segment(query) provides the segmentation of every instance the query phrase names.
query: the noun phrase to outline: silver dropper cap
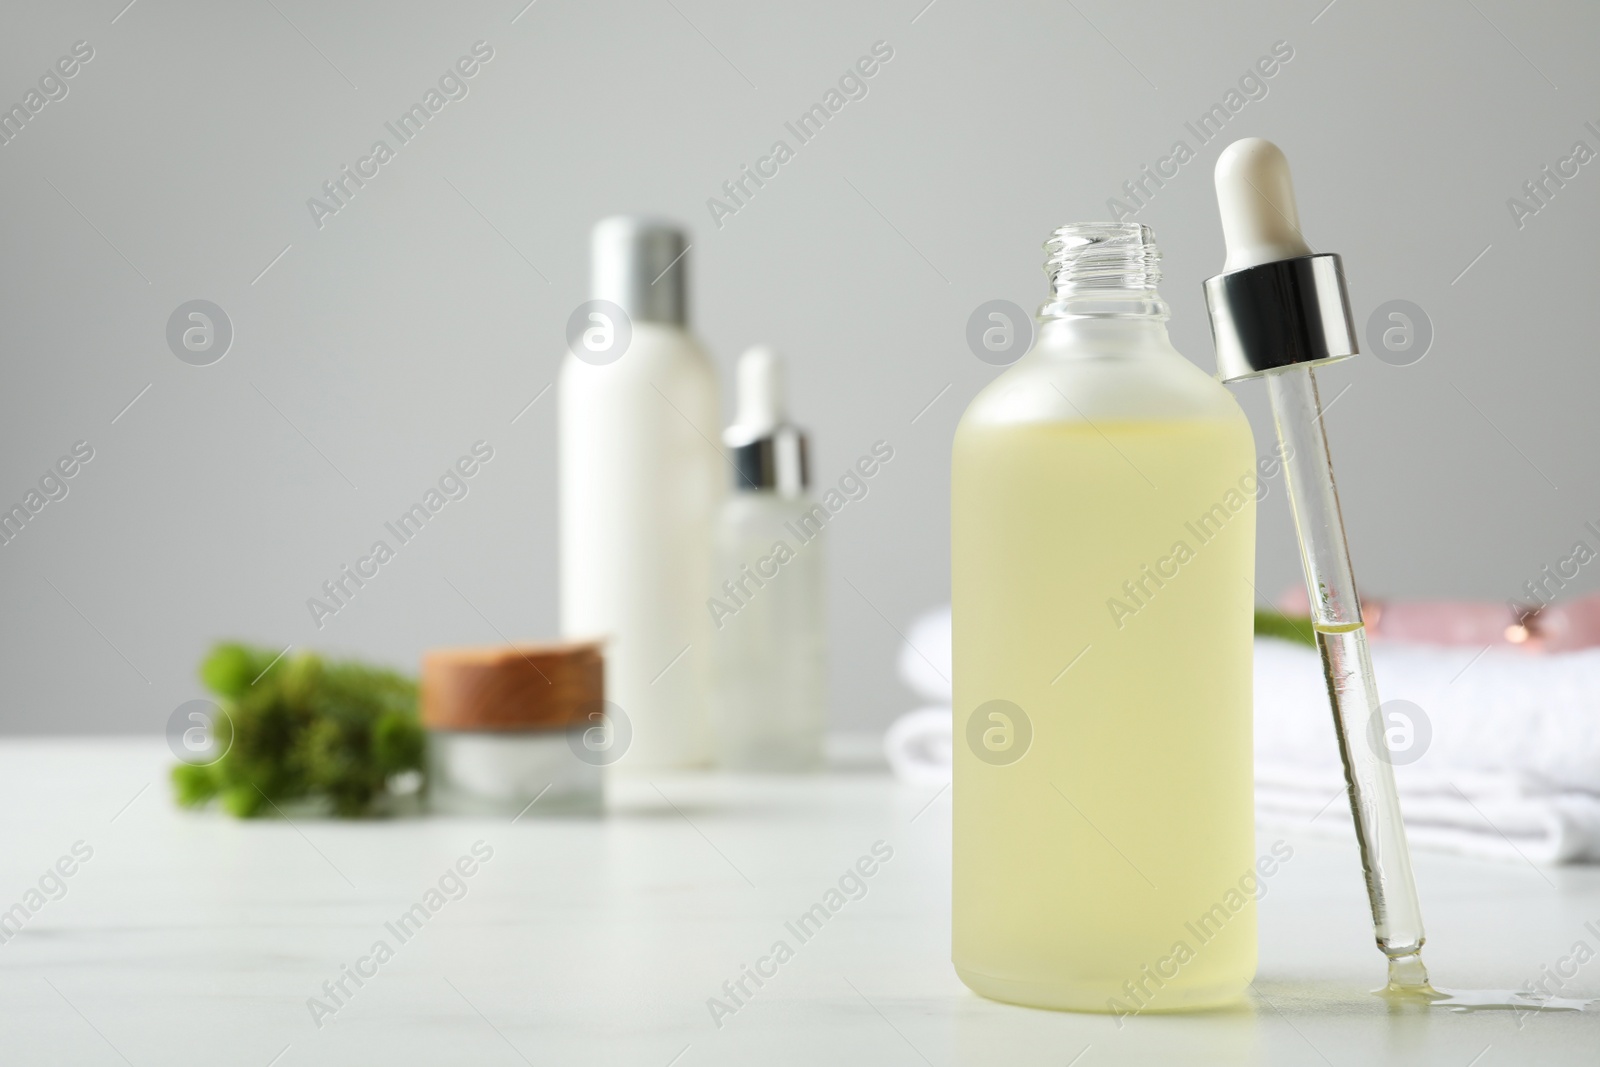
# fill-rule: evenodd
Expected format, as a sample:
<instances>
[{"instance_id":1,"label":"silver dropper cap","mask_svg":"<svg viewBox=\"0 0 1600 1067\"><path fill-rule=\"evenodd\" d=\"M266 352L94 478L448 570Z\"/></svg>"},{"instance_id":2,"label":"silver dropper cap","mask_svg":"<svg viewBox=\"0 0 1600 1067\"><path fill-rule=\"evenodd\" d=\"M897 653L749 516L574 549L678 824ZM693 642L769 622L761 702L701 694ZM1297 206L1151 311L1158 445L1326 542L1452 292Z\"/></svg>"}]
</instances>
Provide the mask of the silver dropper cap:
<instances>
[{"instance_id":1,"label":"silver dropper cap","mask_svg":"<svg viewBox=\"0 0 1600 1067\"><path fill-rule=\"evenodd\" d=\"M686 235L682 229L664 220L635 216L613 216L601 220L593 227L591 251L591 297L617 303L633 321L685 326L688 321Z\"/></svg>"},{"instance_id":2,"label":"silver dropper cap","mask_svg":"<svg viewBox=\"0 0 1600 1067\"><path fill-rule=\"evenodd\" d=\"M1295 364L1318 365L1337 361L1359 353L1339 255L1319 254L1260 264L1206 279L1204 289L1217 356L1218 379L1232 383Z\"/></svg>"},{"instance_id":3,"label":"silver dropper cap","mask_svg":"<svg viewBox=\"0 0 1600 1067\"><path fill-rule=\"evenodd\" d=\"M1227 146L1216 166L1216 187L1228 252L1223 272L1203 284L1217 355L1219 379L1229 383L1289 366L1331 363L1359 352L1340 256L1313 252L1302 236L1288 164L1279 147L1264 139L1247 138Z\"/></svg>"},{"instance_id":4,"label":"silver dropper cap","mask_svg":"<svg viewBox=\"0 0 1600 1067\"><path fill-rule=\"evenodd\" d=\"M735 422L725 431L724 439L734 471L734 488L738 491L774 491L785 497L801 496L809 485L808 441L802 429L787 421L784 402L781 357L772 348L757 345L742 353L736 368L737 409Z\"/></svg>"}]
</instances>

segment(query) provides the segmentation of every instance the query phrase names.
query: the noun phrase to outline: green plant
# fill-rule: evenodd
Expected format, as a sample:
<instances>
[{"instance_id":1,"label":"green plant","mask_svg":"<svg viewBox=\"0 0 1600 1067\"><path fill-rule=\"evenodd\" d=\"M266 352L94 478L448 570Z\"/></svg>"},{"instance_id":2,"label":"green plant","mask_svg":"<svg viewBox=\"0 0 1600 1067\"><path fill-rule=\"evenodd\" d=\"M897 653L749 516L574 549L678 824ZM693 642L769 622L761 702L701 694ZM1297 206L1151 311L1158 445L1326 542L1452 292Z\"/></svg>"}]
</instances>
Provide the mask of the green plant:
<instances>
[{"instance_id":1,"label":"green plant","mask_svg":"<svg viewBox=\"0 0 1600 1067\"><path fill-rule=\"evenodd\" d=\"M232 642L217 645L202 663L198 674L226 712L213 726L226 754L209 765L178 764L171 772L178 804L195 808L216 799L224 810L240 818L268 814L279 804L292 801L325 801L332 813L343 818L373 815L391 797L390 782L406 772L424 773L424 735L418 719L416 682L398 673L353 661L331 661L305 651L276 660L276 651Z\"/></svg>"},{"instance_id":2,"label":"green plant","mask_svg":"<svg viewBox=\"0 0 1600 1067\"><path fill-rule=\"evenodd\" d=\"M1292 616L1273 611L1259 609L1255 612L1254 631L1256 635L1276 638L1316 648L1316 642L1311 620L1308 616Z\"/></svg>"}]
</instances>

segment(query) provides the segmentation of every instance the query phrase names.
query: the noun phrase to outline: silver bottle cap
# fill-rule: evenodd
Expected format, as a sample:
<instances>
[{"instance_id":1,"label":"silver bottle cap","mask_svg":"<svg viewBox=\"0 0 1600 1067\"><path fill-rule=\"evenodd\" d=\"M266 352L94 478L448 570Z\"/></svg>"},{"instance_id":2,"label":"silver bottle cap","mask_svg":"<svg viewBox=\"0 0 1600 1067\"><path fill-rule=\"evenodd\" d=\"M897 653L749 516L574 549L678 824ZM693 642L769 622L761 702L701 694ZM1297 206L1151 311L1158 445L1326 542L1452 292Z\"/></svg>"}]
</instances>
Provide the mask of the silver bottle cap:
<instances>
[{"instance_id":1,"label":"silver bottle cap","mask_svg":"<svg viewBox=\"0 0 1600 1067\"><path fill-rule=\"evenodd\" d=\"M809 486L808 440L804 432L789 423L772 428L762 435L737 443L727 440L729 456L734 468L734 488L739 491L775 491L780 495L788 497L801 496Z\"/></svg>"},{"instance_id":2,"label":"silver bottle cap","mask_svg":"<svg viewBox=\"0 0 1600 1067\"><path fill-rule=\"evenodd\" d=\"M800 496L809 486L808 442L804 431L787 420L784 401L782 360L778 353L766 346L754 346L742 354L736 366L736 420L723 436L734 471L734 488L738 491L774 491L784 496Z\"/></svg>"},{"instance_id":3,"label":"silver bottle cap","mask_svg":"<svg viewBox=\"0 0 1600 1067\"><path fill-rule=\"evenodd\" d=\"M686 325L688 318L687 293L687 240L683 229L663 220L637 216L613 216L601 220L593 227L591 253L591 297L617 303L633 321Z\"/></svg>"},{"instance_id":4,"label":"silver bottle cap","mask_svg":"<svg viewBox=\"0 0 1600 1067\"><path fill-rule=\"evenodd\" d=\"M1203 286L1217 355L1218 379L1231 383L1291 365L1331 363L1359 353L1340 257L1335 254L1313 254L1263 263L1220 274L1205 281Z\"/></svg>"}]
</instances>

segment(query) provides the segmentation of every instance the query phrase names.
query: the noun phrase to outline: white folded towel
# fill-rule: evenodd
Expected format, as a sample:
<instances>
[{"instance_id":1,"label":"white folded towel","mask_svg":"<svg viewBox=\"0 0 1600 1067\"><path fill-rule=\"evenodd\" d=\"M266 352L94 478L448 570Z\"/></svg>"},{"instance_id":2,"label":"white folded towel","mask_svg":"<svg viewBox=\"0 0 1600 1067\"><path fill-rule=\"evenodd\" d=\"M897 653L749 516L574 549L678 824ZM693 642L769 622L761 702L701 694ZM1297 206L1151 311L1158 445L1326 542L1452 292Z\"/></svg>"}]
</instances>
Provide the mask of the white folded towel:
<instances>
[{"instance_id":1,"label":"white folded towel","mask_svg":"<svg viewBox=\"0 0 1600 1067\"><path fill-rule=\"evenodd\" d=\"M1427 723L1414 736L1430 735L1416 759L1394 767L1412 845L1471 855L1549 863L1600 861L1600 649L1542 656L1513 651L1378 645L1372 653L1383 700L1404 699L1419 708ZM1319 657L1313 649L1271 639L1258 639L1255 654L1255 731L1257 816L1259 823L1349 836L1351 823ZM950 780L950 610L944 606L915 620L899 655L900 677L924 699L943 706L915 711L897 721L884 740L890 765L904 780L931 785Z\"/></svg>"},{"instance_id":2,"label":"white folded towel","mask_svg":"<svg viewBox=\"0 0 1600 1067\"><path fill-rule=\"evenodd\" d=\"M1398 757L1394 770L1410 841L1417 847L1545 863L1600 861L1600 649L1542 656L1516 651L1378 644L1371 651L1381 699L1409 701L1425 720L1414 727L1411 741L1428 747ZM1313 829L1349 835L1351 822L1319 655L1312 648L1261 638L1255 650L1255 743L1258 822L1275 825L1311 824ZM1339 798L1316 816L1332 796Z\"/></svg>"},{"instance_id":3,"label":"white folded towel","mask_svg":"<svg viewBox=\"0 0 1600 1067\"><path fill-rule=\"evenodd\" d=\"M909 626L898 654L898 671L902 680L922 699L948 706L953 699L952 682L952 626L950 605L928 610L916 618Z\"/></svg>"},{"instance_id":4,"label":"white folded towel","mask_svg":"<svg viewBox=\"0 0 1600 1067\"><path fill-rule=\"evenodd\" d=\"M891 724L884 738L884 751L891 770L897 777L909 784L934 786L949 783L952 776L952 743L951 708L944 706L922 708L902 715Z\"/></svg>"}]
</instances>

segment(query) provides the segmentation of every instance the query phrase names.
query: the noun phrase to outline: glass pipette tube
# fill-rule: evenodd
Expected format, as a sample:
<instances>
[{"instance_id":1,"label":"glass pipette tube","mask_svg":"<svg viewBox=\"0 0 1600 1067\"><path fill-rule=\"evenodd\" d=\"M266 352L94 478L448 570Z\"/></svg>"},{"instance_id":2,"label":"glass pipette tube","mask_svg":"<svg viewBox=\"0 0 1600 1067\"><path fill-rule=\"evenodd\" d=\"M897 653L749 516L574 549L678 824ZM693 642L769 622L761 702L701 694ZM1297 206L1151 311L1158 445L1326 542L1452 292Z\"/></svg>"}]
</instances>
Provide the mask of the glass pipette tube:
<instances>
[{"instance_id":1,"label":"glass pipette tube","mask_svg":"<svg viewBox=\"0 0 1600 1067\"><path fill-rule=\"evenodd\" d=\"M1410 987L1424 986L1427 979L1419 958L1425 936L1387 740L1322 419L1323 413L1313 367L1297 364L1263 374L1267 382L1306 579L1313 628L1322 661L1378 945L1391 963L1391 977Z\"/></svg>"}]
</instances>

